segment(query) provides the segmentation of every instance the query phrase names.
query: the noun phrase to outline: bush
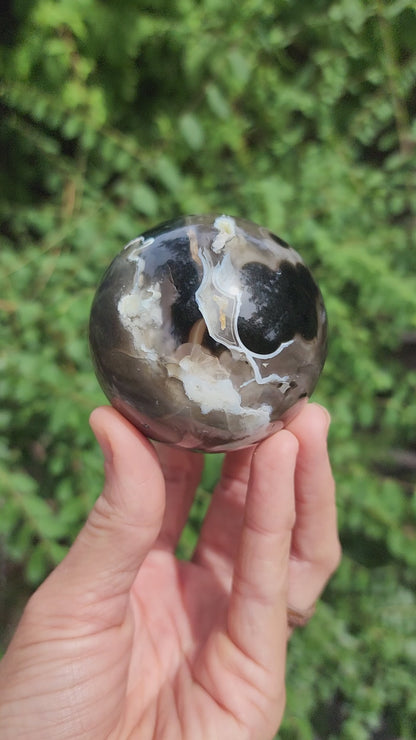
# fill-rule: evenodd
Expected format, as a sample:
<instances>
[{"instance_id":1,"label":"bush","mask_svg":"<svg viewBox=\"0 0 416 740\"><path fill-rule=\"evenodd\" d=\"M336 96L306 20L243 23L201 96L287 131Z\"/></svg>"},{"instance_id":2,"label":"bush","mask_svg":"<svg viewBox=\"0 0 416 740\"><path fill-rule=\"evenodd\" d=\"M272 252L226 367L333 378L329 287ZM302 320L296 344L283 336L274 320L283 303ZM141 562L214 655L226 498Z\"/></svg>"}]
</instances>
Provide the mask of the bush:
<instances>
[{"instance_id":1,"label":"bush","mask_svg":"<svg viewBox=\"0 0 416 740\"><path fill-rule=\"evenodd\" d=\"M416 722L415 692L416 628L415 363L402 361L404 339L413 342L416 327L415 168L416 15L411 0L319 0L313 3L278 1L158 0L105 4L95 0L11 0L0 33L0 59L2 67L0 140L5 162L0 174L2 230L0 428L0 532L5 583L2 619L6 640L22 600L63 556L95 500L102 482L101 458L87 424L91 408L104 401L92 371L87 344L87 321L94 289L106 265L123 244L146 228L181 213L228 212L266 225L299 249L322 287L330 319L330 354L316 396L332 412L331 452L338 486L339 516L344 555L342 566L326 591L316 617L306 631L294 636L289 651L289 703L280 736L285 740L331 738L388 740L411 738ZM222 458L210 456L197 503L181 545L181 555L189 555Z\"/></svg>"}]
</instances>

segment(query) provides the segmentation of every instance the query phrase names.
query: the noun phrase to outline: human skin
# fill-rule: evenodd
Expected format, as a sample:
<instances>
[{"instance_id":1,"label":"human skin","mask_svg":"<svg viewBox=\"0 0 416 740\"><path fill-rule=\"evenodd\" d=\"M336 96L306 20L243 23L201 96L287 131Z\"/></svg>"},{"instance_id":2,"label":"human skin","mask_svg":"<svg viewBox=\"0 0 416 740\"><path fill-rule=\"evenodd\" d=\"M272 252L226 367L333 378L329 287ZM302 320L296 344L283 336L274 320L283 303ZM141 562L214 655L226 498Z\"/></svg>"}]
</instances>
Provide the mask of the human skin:
<instances>
[{"instance_id":1,"label":"human skin","mask_svg":"<svg viewBox=\"0 0 416 740\"><path fill-rule=\"evenodd\" d=\"M316 601L340 559L333 480L326 444L329 416L321 406L310 404L283 430L251 449L228 453L191 562L177 561L174 550L187 519L204 461L200 454L152 444L112 408L102 407L92 412L91 425L105 456L105 487L67 556L31 597L0 667L0 737L4 740L70 740L163 740L268 740L274 736L284 713L286 652L288 639L287 604L304 611Z\"/></svg>"}]
</instances>

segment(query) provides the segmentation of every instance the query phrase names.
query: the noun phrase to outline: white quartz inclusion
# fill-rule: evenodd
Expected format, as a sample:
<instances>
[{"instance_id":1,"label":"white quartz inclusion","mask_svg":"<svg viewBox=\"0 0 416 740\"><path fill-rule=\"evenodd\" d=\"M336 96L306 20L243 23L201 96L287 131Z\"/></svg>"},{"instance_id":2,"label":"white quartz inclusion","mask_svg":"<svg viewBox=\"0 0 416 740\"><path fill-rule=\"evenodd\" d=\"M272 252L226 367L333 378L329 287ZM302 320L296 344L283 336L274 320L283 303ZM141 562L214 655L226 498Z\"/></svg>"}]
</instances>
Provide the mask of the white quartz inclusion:
<instances>
[{"instance_id":1,"label":"white quartz inclusion","mask_svg":"<svg viewBox=\"0 0 416 740\"><path fill-rule=\"evenodd\" d=\"M184 357L176 364L169 365L169 374L181 380L186 396L199 406L203 414L207 414L212 411L222 411L226 413L245 417L249 432L270 422L271 407L265 404L256 409L242 406L241 396L233 384L228 372L220 363L217 358L211 356L195 345L190 353Z\"/></svg>"},{"instance_id":2,"label":"white quartz inclusion","mask_svg":"<svg viewBox=\"0 0 416 740\"><path fill-rule=\"evenodd\" d=\"M217 254L223 249L226 243L236 235L236 227L235 220L231 217L223 215L216 218L214 222L214 228L219 231L212 244L212 250Z\"/></svg>"},{"instance_id":3,"label":"white quartz inclusion","mask_svg":"<svg viewBox=\"0 0 416 740\"><path fill-rule=\"evenodd\" d=\"M156 283L148 288L138 287L132 292L121 297L118 304L118 309L121 321L124 327L132 336L135 349L140 353L144 353L149 360L157 360L159 354L157 350L160 343L160 332L163 322L160 285Z\"/></svg>"},{"instance_id":4,"label":"white quartz inclusion","mask_svg":"<svg viewBox=\"0 0 416 740\"><path fill-rule=\"evenodd\" d=\"M213 383L209 375L201 372L189 358L184 358L179 364L182 371L181 377L186 395L200 406L202 413L206 414L213 410L222 409L227 412L237 412L241 405L241 399L239 394L234 388L230 379L225 379L218 380Z\"/></svg>"}]
</instances>

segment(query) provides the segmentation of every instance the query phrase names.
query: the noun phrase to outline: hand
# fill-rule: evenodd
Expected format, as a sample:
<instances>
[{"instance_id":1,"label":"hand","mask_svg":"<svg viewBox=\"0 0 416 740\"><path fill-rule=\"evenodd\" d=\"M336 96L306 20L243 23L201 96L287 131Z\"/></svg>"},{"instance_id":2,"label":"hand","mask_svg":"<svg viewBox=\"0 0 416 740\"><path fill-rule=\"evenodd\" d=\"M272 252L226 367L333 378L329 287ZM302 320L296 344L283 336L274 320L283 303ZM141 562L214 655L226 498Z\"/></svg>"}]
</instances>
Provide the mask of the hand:
<instances>
[{"instance_id":1,"label":"hand","mask_svg":"<svg viewBox=\"0 0 416 740\"><path fill-rule=\"evenodd\" d=\"M95 409L90 422L105 455L106 484L86 523L65 559L32 596L0 667L0 737L4 740L49 740L154 739L227 740L272 738L281 720L285 701L285 657L288 634L287 603L302 611L314 603L340 559L333 482L326 447L327 411L310 403L287 428L252 449L228 453L191 562L179 562L173 555L201 474L202 455L151 444L111 407Z\"/></svg>"}]
</instances>

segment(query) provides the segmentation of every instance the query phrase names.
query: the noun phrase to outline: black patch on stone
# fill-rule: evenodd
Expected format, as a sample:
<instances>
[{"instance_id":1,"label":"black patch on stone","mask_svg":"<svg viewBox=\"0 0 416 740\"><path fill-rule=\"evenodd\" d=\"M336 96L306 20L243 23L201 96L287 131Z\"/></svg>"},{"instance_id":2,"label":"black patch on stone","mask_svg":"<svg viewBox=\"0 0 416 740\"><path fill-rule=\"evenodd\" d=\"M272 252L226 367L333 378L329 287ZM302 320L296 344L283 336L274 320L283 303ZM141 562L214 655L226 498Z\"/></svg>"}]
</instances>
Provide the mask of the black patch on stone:
<instances>
[{"instance_id":1,"label":"black patch on stone","mask_svg":"<svg viewBox=\"0 0 416 740\"><path fill-rule=\"evenodd\" d=\"M280 246L284 247L285 248L290 248L290 245L285 241L281 238L273 233L274 232L269 231L269 234L272 239Z\"/></svg>"},{"instance_id":2,"label":"black patch on stone","mask_svg":"<svg viewBox=\"0 0 416 740\"><path fill-rule=\"evenodd\" d=\"M238 331L242 342L251 352L261 355L268 355L274 353L282 343L289 341L297 334L302 336L306 340L311 340L316 336L318 327L317 302L319 291L308 269L301 263L294 265L288 262L282 262L277 272L262 263L250 262L243 266L240 274L243 287L242 303L238 323Z\"/></svg>"},{"instance_id":3,"label":"black patch on stone","mask_svg":"<svg viewBox=\"0 0 416 740\"><path fill-rule=\"evenodd\" d=\"M158 249L162 258L161 263L154 272L154 279L161 282L165 279L169 279L176 291L177 295L171 307L172 323L172 333L180 344L188 341L189 334L193 326L202 316L195 298L195 293L200 285L201 279L195 262L192 258L190 252L189 238L185 235L176 238L162 241Z\"/></svg>"}]
</instances>

